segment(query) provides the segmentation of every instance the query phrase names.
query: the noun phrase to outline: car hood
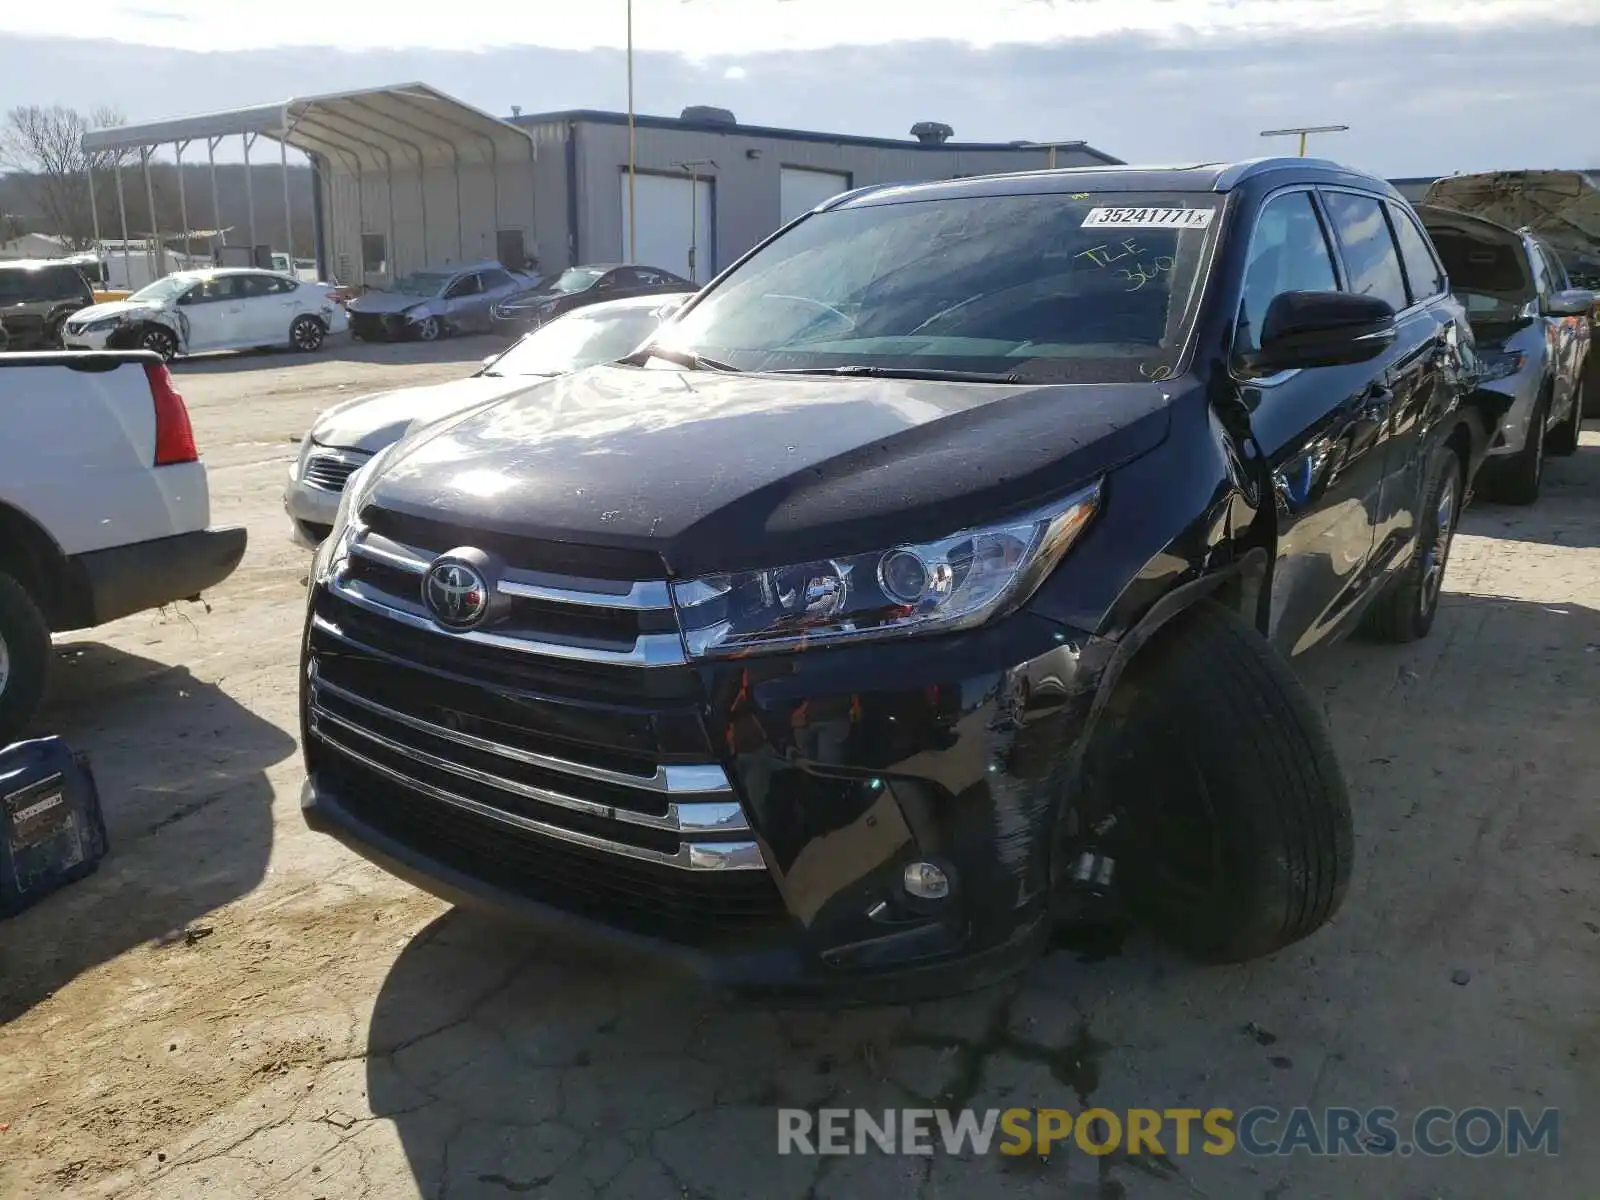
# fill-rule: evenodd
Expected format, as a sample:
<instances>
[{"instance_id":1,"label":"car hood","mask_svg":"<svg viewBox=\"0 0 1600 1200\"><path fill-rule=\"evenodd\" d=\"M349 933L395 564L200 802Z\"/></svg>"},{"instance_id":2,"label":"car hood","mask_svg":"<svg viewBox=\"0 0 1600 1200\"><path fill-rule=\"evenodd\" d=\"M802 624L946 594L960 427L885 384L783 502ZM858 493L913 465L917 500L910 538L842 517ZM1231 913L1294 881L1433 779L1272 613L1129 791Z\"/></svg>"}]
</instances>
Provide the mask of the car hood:
<instances>
[{"instance_id":1,"label":"car hood","mask_svg":"<svg viewBox=\"0 0 1600 1200\"><path fill-rule=\"evenodd\" d=\"M1513 229L1526 227L1551 244L1562 257L1570 273L1592 273L1600 269L1600 190L1579 171L1505 171L1442 178L1430 185L1423 202L1472 214Z\"/></svg>"},{"instance_id":2,"label":"car hood","mask_svg":"<svg viewBox=\"0 0 1600 1200\"><path fill-rule=\"evenodd\" d=\"M110 318L135 314L144 315L168 308L160 302L121 300L96 304L77 310L70 318L73 323L79 325Z\"/></svg>"},{"instance_id":3,"label":"car hood","mask_svg":"<svg viewBox=\"0 0 1600 1200\"><path fill-rule=\"evenodd\" d=\"M418 305L431 302L435 297L395 292L368 292L356 298L349 303L348 308L352 311L376 314L399 313Z\"/></svg>"},{"instance_id":4,"label":"car hood","mask_svg":"<svg viewBox=\"0 0 1600 1200\"><path fill-rule=\"evenodd\" d=\"M400 446L367 492L367 505L436 520L443 510L454 525L509 535L660 552L677 575L756 567L875 549L951 533L972 524L1061 497L1071 488L1157 445L1166 434L1171 384L1017 386L936 381L762 376L602 366L566 376L421 432Z\"/></svg>"},{"instance_id":5,"label":"car hood","mask_svg":"<svg viewBox=\"0 0 1600 1200\"><path fill-rule=\"evenodd\" d=\"M374 453L400 438L411 428L440 420L544 382L541 377L477 375L443 384L401 389L359 397L324 411L313 426L309 436L320 445Z\"/></svg>"}]
</instances>

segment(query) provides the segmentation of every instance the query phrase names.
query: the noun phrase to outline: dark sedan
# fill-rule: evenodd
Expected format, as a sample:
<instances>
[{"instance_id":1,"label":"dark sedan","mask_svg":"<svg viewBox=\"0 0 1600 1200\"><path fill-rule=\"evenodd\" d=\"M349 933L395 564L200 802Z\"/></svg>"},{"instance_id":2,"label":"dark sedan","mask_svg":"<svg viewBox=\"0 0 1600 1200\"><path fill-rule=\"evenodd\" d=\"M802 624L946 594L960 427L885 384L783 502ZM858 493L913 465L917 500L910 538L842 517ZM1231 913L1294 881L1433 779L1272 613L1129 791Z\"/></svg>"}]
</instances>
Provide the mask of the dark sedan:
<instances>
[{"instance_id":1,"label":"dark sedan","mask_svg":"<svg viewBox=\"0 0 1600 1200\"><path fill-rule=\"evenodd\" d=\"M602 301L642 296L691 293L699 289L695 283L660 268L613 264L568 267L553 283L508 299L495 307L492 314L496 330L510 336L518 336L566 312Z\"/></svg>"}]
</instances>

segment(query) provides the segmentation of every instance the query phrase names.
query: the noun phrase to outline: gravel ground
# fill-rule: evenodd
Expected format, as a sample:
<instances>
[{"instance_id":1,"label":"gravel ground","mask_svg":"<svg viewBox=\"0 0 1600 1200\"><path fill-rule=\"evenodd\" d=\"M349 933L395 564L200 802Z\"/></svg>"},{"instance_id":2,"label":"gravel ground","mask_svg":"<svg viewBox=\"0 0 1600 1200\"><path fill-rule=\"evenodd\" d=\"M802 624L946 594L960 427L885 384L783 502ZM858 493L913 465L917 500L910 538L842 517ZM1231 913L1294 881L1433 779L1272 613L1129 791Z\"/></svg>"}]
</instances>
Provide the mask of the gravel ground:
<instances>
[{"instance_id":1,"label":"gravel ground","mask_svg":"<svg viewBox=\"0 0 1600 1200\"><path fill-rule=\"evenodd\" d=\"M1267 962L1200 969L1138 938L1102 954L1063 947L1007 988L931 1005L843 1014L775 1012L730 1006L647 968L597 964L419 894L301 826L294 673L307 556L288 542L280 488L297 439L320 408L367 390L463 376L494 345L467 338L429 347L333 347L316 359L263 355L196 361L177 368L211 472L214 522L247 524L252 542L241 569L202 605L143 615L61 642L55 691L43 722L94 755L114 850L98 874L0 928L0 1191L6 1197L546 1197L823 1199L875 1195L1051 1197L1576 1197L1592 1195L1600 1149L1579 1134L1596 1112L1600 1070L1600 903L1594 883L1600 863L1600 431L1591 423L1577 457L1551 463L1545 499L1531 510L1476 506L1466 516L1432 638L1411 648L1341 645L1299 668L1328 715L1354 788L1358 859L1350 899L1330 929ZM1287 1106L1560 1108L1561 1154L1519 1157L1148 1155L778 1157L774 1108L967 1105L981 1108Z\"/></svg>"}]
</instances>

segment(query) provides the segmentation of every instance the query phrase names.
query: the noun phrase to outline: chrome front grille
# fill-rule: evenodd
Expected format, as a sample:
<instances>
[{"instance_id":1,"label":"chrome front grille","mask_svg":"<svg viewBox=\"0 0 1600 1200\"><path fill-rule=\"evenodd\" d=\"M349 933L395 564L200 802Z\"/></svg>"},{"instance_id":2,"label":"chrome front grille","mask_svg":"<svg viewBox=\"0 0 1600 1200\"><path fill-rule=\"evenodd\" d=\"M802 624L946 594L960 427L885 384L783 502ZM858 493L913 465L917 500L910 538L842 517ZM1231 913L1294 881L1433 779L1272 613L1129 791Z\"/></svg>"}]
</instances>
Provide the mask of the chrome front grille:
<instances>
[{"instance_id":1,"label":"chrome front grille","mask_svg":"<svg viewBox=\"0 0 1600 1200\"><path fill-rule=\"evenodd\" d=\"M316 449L308 455L302 475L303 482L309 487L335 493L341 493L352 474L372 456L359 451Z\"/></svg>"},{"instance_id":2,"label":"chrome front grille","mask_svg":"<svg viewBox=\"0 0 1600 1200\"><path fill-rule=\"evenodd\" d=\"M434 557L457 547L444 546L428 551L394 541L364 527L353 534L346 563L331 583L332 590L352 604L402 624L483 647L539 657L612 666L648 668L682 666L687 660L666 581L622 581L575 578L509 565L493 587L508 603L506 616L491 627L449 634L440 629L422 601L422 581Z\"/></svg>"},{"instance_id":3,"label":"chrome front grille","mask_svg":"<svg viewBox=\"0 0 1600 1200\"><path fill-rule=\"evenodd\" d=\"M329 751L387 784L526 836L687 872L765 871L764 860L724 769L715 762L697 711L698 683L688 669L666 580L616 580L554 574L523 561L508 561L492 584L503 604L493 625L459 632L439 627L423 601L423 579L435 557L457 546L416 547L359 527L313 608L307 678L307 729Z\"/></svg>"}]
</instances>

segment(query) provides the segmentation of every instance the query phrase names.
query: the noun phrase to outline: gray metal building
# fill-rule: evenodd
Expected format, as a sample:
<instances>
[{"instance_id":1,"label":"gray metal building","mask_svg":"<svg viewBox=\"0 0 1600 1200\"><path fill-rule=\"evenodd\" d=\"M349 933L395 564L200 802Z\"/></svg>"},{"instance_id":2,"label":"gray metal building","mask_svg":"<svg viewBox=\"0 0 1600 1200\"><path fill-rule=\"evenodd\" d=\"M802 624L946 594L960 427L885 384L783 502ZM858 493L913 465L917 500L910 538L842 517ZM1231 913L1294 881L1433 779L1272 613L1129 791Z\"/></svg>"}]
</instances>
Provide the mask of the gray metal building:
<instances>
[{"instance_id":1,"label":"gray metal building","mask_svg":"<svg viewBox=\"0 0 1600 1200\"><path fill-rule=\"evenodd\" d=\"M916 140L887 139L739 124L726 110L691 108L678 118L635 116L634 216L638 242L636 259L704 282L780 226L837 193L872 184L929 180L1006 171L1113 164L1121 161L1084 143L967 143L952 141L949 127L929 122L916 126ZM583 262L629 261L627 115L590 109L512 116L511 122L532 135L536 149L535 211L538 253L544 270Z\"/></svg>"}]
</instances>

